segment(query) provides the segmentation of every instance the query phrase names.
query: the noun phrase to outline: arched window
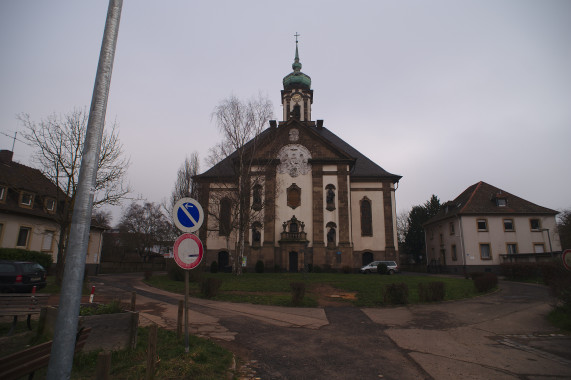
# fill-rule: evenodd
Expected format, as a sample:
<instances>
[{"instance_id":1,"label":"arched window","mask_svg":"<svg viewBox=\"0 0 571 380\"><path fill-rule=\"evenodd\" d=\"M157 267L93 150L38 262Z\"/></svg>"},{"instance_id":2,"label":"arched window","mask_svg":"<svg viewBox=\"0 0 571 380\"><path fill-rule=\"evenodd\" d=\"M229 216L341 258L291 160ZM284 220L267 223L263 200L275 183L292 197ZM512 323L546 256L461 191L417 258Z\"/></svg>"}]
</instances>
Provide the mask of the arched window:
<instances>
[{"instance_id":1,"label":"arched window","mask_svg":"<svg viewBox=\"0 0 571 380\"><path fill-rule=\"evenodd\" d=\"M231 201L227 198L223 198L220 203L219 227L219 235L224 236L228 236L231 231Z\"/></svg>"},{"instance_id":2,"label":"arched window","mask_svg":"<svg viewBox=\"0 0 571 380\"><path fill-rule=\"evenodd\" d=\"M366 197L361 200L360 211L361 215L361 232L362 236L373 236L372 223L372 212L371 201Z\"/></svg>"}]
</instances>

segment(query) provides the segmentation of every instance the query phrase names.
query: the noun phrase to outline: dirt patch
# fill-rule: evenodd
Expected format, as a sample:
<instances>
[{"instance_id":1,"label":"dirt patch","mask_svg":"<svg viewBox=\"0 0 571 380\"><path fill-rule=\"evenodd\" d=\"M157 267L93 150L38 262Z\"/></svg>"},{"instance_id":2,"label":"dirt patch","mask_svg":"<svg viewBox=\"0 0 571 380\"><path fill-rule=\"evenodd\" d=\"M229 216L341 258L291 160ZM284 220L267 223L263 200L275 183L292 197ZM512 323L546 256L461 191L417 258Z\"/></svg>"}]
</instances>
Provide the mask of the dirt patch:
<instances>
[{"instance_id":1,"label":"dirt patch","mask_svg":"<svg viewBox=\"0 0 571 380\"><path fill-rule=\"evenodd\" d=\"M356 299L356 292L349 292L337 289L327 284L315 284L311 289L311 293L317 296L318 302L319 307L334 306L351 306L351 301Z\"/></svg>"}]
</instances>

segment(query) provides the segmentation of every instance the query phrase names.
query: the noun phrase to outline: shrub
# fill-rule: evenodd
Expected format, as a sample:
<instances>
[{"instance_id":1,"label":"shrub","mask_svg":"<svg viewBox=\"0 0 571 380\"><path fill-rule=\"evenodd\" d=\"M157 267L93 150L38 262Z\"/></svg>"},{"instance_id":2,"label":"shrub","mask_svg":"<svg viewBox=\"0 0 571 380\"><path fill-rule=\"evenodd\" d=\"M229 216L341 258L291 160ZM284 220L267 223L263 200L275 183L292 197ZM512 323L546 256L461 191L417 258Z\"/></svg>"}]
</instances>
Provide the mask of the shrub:
<instances>
[{"instance_id":1,"label":"shrub","mask_svg":"<svg viewBox=\"0 0 571 380\"><path fill-rule=\"evenodd\" d=\"M51 254L35 251L31 251L23 249L13 248L0 248L0 259L7 260L14 260L29 261L36 262L49 271L53 263L53 259Z\"/></svg>"},{"instance_id":2,"label":"shrub","mask_svg":"<svg viewBox=\"0 0 571 380\"><path fill-rule=\"evenodd\" d=\"M489 291L493 289L497 286L498 282L497 276L493 273L481 273L477 274L475 272L472 277L475 286L478 292L482 293Z\"/></svg>"},{"instance_id":3,"label":"shrub","mask_svg":"<svg viewBox=\"0 0 571 380\"><path fill-rule=\"evenodd\" d=\"M379 263L377 266L377 273L383 275L388 273L388 268L386 264L384 263Z\"/></svg>"},{"instance_id":4,"label":"shrub","mask_svg":"<svg viewBox=\"0 0 571 380\"><path fill-rule=\"evenodd\" d=\"M564 307L568 309L571 313L571 275L560 263L553 263L551 264L546 264L542 265L541 269L544 281L549 287L552 295L559 299Z\"/></svg>"},{"instance_id":5,"label":"shrub","mask_svg":"<svg viewBox=\"0 0 571 380\"><path fill-rule=\"evenodd\" d=\"M427 283L418 283L419 298L420 302L436 302L443 301L445 297L445 286L444 282L438 281Z\"/></svg>"},{"instance_id":6,"label":"shrub","mask_svg":"<svg viewBox=\"0 0 571 380\"><path fill-rule=\"evenodd\" d=\"M202 282L204 277L204 273L200 270L195 269L187 271L189 272L189 282L201 283Z\"/></svg>"},{"instance_id":7,"label":"shrub","mask_svg":"<svg viewBox=\"0 0 571 380\"><path fill-rule=\"evenodd\" d=\"M275 264L274 267L274 273L280 273L281 271L281 266L279 264Z\"/></svg>"},{"instance_id":8,"label":"shrub","mask_svg":"<svg viewBox=\"0 0 571 380\"><path fill-rule=\"evenodd\" d=\"M308 273L312 273L314 272L314 268L313 264L309 263L311 264L307 264L307 271Z\"/></svg>"},{"instance_id":9,"label":"shrub","mask_svg":"<svg viewBox=\"0 0 571 380\"><path fill-rule=\"evenodd\" d=\"M213 273L218 273L219 269L219 267L217 261L213 261L210 266L210 272Z\"/></svg>"},{"instance_id":10,"label":"shrub","mask_svg":"<svg viewBox=\"0 0 571 380\"><path fill-rule=\"evenodd\" d=\"M324 273L334 273L336 272L332 267L330 264L324 264Z\"/></svg>"},{"instance_id":11,"label":"shrub","mask_svg":"<svg viewBox=\"0 0 571 380\"><path fill-rule=\"evenodd\" d=\"M79 315L82 316L98 315L107 314L112 314L119 313L123 312L120 301L116 299L107 304L85 304L80 307L80 311Z\"/></svg>"},{"instance_id":12,"label":"shrub","mask_svg":"<svg viewBox=\"0 0 571 380\"><path fill-rule=\"evenodd\" d=\"M342 268L342 272L345 274L349 274L353 272L352 268L349 266L343 266Z\"/></svg>"},{"instance_id":13,"label":"shrub","mask_svg":"<svg viewBox=\"0 0 571 380\"><path fill-rule=\"evenodd\" d=\"M316 265L315 264L312 268L312 272L315 273L322 273L322 268L320 266Z\"/></svg>"},{"instance_id":14,"label":"shrub","mask_svg":"<svg viewBox=\"0 0 571 380\"><path fill-rule=\"evenodd\" d=\"M217 295L222 282L220 279L214 278L207 278L202 280L201 285L201 294L206 298L211 298L216 296Z\"/></svg>"},{"instance_id":15,"label":"shrub","mask_svg":"<svg viewBox=\"0 0 571 380\"><path fill-rule=\"evenodd\" d=\"M384 293L383 298L384 296L384 303L393 305L400 304L407 304L408 302L409 291L408 286L404 283L392 283L394 284L389 284L385 286Z\"/></svg>"},{"instance_id":16,"label":"shrub","mask_svg":"<svg viewBox=\"0 0 571 380\"><path fill-rule=\"evenodd\" d=\"M184 271L184 270L177 265L174 259L167 259L166 262L167 274L169 279L173 281L184 281L185 276Z\"/></svg>"},{"instance_id":17,"label":"shrub","mask_svg":"<svg viewBox=\"0 0 571 380\"><path fill-rule=\"evenodd\" d=\"M524 280L539 277L540 273L540 268L537 263L502 263L500 266L500 273L510 280Z\"/></svg>"},{"instance_id":18,"label":"shrub","mask_svg":"<svg viewBox=\"0 0 571 380\"><path fill-rule=\"evenodd\" d=\"M258 273L264 273L265 268L264 266L264 262L260 260L259 259L256 263L255 268L255 272Z\"/></svg>"},{"instance_id":19,"label":"shrub","mask_svg":"<svg viewBox=\"0 0 571 380\"><path fill-rule=\"evenodd\" d=\"M297 306L302 304L303 299L305 295L306 285L305 283L297 282L291 282L290 285L292 293L292 304Z\"/></svg>"}]
</instances>

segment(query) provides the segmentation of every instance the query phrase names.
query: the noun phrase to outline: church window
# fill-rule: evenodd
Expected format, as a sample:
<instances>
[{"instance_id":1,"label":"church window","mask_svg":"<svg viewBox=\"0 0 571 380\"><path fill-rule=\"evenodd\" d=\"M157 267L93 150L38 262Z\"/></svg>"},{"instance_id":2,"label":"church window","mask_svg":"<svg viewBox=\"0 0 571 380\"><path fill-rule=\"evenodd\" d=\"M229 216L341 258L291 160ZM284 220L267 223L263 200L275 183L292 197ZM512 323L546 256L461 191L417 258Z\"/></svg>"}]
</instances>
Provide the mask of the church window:
<instances>
[{"instance_id":1,"label":"church window","mask_svg":"<svg viewBox=\"0 0 571 380\"><path fill-rule=\"evenodd\" d=\"M227 198L223 198L220 203L219 227L219 236L229 236L231 229L231 201Z\"/></svg>"},{"instance_id":2,"label":"church window","mask_svg":"<svg viewBox=\"0 0 571 380\"><path fill-rule=\"evenodd\" d=\"M365 197L361 202L360 208L361 216L361 232L362 236L373 236L372 225L372 214L371 201Z\"/></svg>"}]
</instances>

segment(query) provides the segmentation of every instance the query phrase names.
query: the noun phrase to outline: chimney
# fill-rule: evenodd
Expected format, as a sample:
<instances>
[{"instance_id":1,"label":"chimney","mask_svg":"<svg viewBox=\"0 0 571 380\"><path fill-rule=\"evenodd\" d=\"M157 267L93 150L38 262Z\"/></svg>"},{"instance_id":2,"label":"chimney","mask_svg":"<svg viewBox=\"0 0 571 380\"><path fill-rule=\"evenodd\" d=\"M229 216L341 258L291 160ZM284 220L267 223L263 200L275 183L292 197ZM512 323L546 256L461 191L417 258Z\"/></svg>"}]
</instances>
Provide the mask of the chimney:
<instances>
[{"instance_id":1,"label":"chimney","mask_svg":"<svg viewBox=\"0 0 571 380\"><path fill-rule=\"evenodd\" d=\"M271 128L276 128L277 124L276 120L270 120L269 123Z\"/></svg>"},{"instance_id":2,"label":"chimney","mask_svg":"<svg viewBox=\"0 0 571 380\"><path fill-rule=\"evenodd\" d=\"M317 120L317 129L320 130L323 128L323 120Z\"/></svg>"},{"instance_id":3,"label":"chimney","mask_svg":"<svg viewBox=\"0 0 571 380\"><path fill-rule=\"evenodd\" d=\"M8 163L12 162L13 154L13 152L9 150L0 150L0 162L4 163Z\"/></svg>"}]
</instances>

